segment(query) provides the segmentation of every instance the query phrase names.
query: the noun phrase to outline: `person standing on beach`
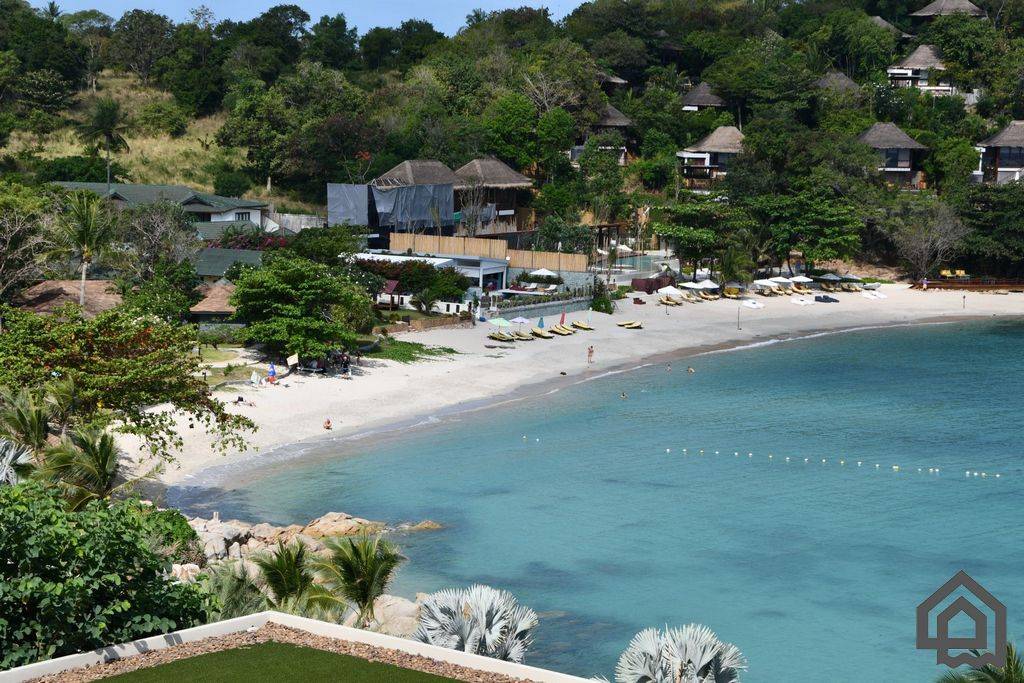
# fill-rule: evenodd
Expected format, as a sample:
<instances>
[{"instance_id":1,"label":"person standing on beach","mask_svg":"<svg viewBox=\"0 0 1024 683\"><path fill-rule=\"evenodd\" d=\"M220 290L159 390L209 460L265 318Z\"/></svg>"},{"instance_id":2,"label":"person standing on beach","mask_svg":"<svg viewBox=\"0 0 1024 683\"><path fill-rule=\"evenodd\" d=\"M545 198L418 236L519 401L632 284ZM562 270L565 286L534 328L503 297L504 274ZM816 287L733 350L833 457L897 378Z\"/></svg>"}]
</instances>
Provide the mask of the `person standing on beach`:
<instances>
[{"instance_id":1,"label":"person standing on beach","mask_svg":"<svg viewBox=\"0 0 1024 683\"><path fill-rule=\"evenodd\" d=\"M590 345L587 350L587 360L588 364L593 364L594 349L593 345Z\"/></svg>"}]
</instances>

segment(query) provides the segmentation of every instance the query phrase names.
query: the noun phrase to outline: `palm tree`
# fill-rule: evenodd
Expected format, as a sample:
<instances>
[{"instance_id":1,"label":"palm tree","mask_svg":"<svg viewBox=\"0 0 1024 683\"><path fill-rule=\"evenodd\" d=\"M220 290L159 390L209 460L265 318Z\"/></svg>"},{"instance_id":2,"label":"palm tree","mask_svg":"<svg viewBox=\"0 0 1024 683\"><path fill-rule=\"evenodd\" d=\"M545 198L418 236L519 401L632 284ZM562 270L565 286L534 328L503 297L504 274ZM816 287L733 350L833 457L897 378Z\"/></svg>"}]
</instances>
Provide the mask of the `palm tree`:
<instances>
[{"instance_id":1,"label":"palm tree","mask_svg":"<svg viewBox=\"0 0 1024 683\"><path fill-rule=\"evenodd\" d=\"M23 388L16 391L6 388L0 388L0 437L18 446L24 447L35 457L37 464L41 464L44 451L47 445L49 413L46 405L41 403L32 392Z\"/></svg>"},{"instance_id":2,"label":"palm tree","mask_svg":"<svg viewBox=\"0 0 1024 683\"><path fill-rule=\"evenodd\" d=\"M54 237L57 247L55 252L79 258L81 262L81 279L79 305L85 306L85 286L88 268L100 256L113 240L116 224L103 199L89 192L76 192L69 197L62 219L56 223Z\"/></svg>"},{"instance_id":3,"label":"palm tree","mask_svg":"<svg viewBox=\"0 0 1024 683\"><path fill-rule=\"evenodd\" d=\"M0 439L0 486L7 485L14 485L31 475L35 468L32 462L32 453L30 449L23 445L4 439Z\"/></svg>"},{"instance_id":4,"label":"palm tree","mask_svg":"<svg viewBox=\"0 0 1024 683\"><path fill-rule=\"evenodd\" d=\"M951 670L937 679L937 683L1024 683L1024 663L1016 651L1013 644L1008 644L1006 650L1006 661L1004 667L998 668L988 664L965 671ZM977 650L970 650L976 656L980 654Z\"/></svg>"},{"instance_id":5,"label":"palm tree","mask_svg":"<svg viewBox=\"0 0 1024 683\"><path fill-rule=\"evenodd\" d=\"M412 298L412 303L422 312L426 314L430 313L438 298L431 289L428 288L416 294Z\"/></svg>"},{"instance_id":6,"label":"palm tree","mask_svg":"<svg viewBox=\"0 0 1024 683\"><path fill-rule=\"evenodd\" d=\"M721 642L708 627L696 624L690 624L681 628L667 629L663 632L653 628L646 629L636 635L621 656L616 667L615 679L617 683L732 683L739 680L739 671L746 668L746 660L734 645Z\"/></svg>"},{"instance_id":7,"label":"palm tree","mask_svg":"<svg viewBox=\"0 0 1024 683\"><path fill-rule=\"evenodd\" d=\"M222 564L211 570L203 582L207 593L213 597L213 605L209 613L212 622L253 614L268 608L267 597L262 590L259 581L249 575L241 564L240 563Z\"/></svg>"},{"instance_id":8,"label":"palm tree","mask_svg":"<svg viewBox=\"0 0 1024 683\"><path fill-rule=\"evenodd\" d=\"M116 493L124 491L153 476L155 469L137 477L121 477L120 461L122 454L111 434L96 426L89 426L70 433L58 445L47 449L43 471L44 476L54 479L65 491L65 496L71 509L78 510L91 500L108 498Z\"/></svg>"},{"instance_id":9,"label":"palm tree","mask_svg":"<svg viewBox=\"0 0 1024 683\"><path fill-rule=\"evenodd\" d=\"M78 133L80 138L88 144L104 144L106 154L107 176L107 194L110 195L111 177L111 152L128 151L129 146L124 135L128 129L127 118L119 102L110 97L104 97L97 100L88 114L87 118L79 127Z\"/></svg>"},{"instance_id":10,"label":"palm tree","mask_svg":"<svg viewBox=\"0 0 1024 683\"><path fill-rule=\"evenodd\" d=\"M374 617L373 604L386 590L398 566L405 558L401 555L397 546L380 536L362 536L358 538L334 539L327 544L331 554L328 558L315 564L319 586L310 600L325 607L341 599L353 604L358 611L358 622L364 628L368 626Z\"/></svg>"},{"instance_id":11,"label":"palm tree","mask_svg":"<svg viewBox=\"0 0 1024 683\"><path fill-rule=\"evenodd\" d=\"M442 590L427 597L421 607L419 627L412 638L425 643L513 662L521 663L532 641L532 633L538 623L537 614L530 608L519 605L513 594L482 585L474 585L467 589Z\"/></svg>"},{"instance_id":12,"label":"palm tree","mask_svg":"<svg viewBox=\"0 0 1024 683\"><path fill-rule=\"evenodd\" d=\"M306 596L307 592L313 584L314 578L307 548L302 542L286 546L283 542L279 542L277 549L271 553L253 558L253 561L258 568L273 608L287 611Z\"/></svg>"}]
</instances>

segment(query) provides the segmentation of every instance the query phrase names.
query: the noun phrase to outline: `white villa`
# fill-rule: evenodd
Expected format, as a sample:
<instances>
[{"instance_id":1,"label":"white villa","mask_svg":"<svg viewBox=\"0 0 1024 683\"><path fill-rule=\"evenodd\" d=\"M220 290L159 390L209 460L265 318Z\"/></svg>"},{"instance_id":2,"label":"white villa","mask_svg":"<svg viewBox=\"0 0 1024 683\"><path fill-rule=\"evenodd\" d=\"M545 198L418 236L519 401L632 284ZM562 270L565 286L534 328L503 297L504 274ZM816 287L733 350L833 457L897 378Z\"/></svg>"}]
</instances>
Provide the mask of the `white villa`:
<instances>
[{"instance_id":1,"label":"white villa","mask_svg":"<svg viewBox=\"0 0 1024 683\"><path fill-rule=\"evenodd\" d=\"M682 172L687 189L705 193L717 181L725 177L731 162L742 150L743 133L734 126L720 126L703 139L677 153L677 158L682 159Z\"/></svg>"},{"instance_id":2,"label":"white villa","mask_svg":"<svg viewBox=\"0 0 1024 683\"><path fill-rule=\"evenodd\" d=\"M1017 120L1011 122L999 132L978 144L979 162L977 170L973 172L973 180L1001 184L1017 181L1024 179L1024 121Z\"/></svg>"},{"instance_id":3,"label":"white villa","mask_svg":"<svg viewBox=\"0 0 1024 683\"><path fill-rule=\"evenodd\" d=\"M959 91L946 76L946 67L942 60L938 48L933 45L920 45L908 56L896 64L889 67L887 71L890 84L894 87L911 87L935 95L959 95Z\"/></svg>"}]
</instances>

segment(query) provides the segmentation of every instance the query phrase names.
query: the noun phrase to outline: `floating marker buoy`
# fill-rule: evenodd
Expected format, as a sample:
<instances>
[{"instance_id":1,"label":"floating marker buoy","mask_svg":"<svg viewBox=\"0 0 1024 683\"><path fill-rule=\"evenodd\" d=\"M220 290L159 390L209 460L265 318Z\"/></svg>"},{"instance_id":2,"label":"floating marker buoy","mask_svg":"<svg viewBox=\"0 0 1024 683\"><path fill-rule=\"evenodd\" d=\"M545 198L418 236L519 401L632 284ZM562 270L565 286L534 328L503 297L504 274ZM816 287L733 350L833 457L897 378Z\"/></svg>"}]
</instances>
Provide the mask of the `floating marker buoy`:
<instances>
[{"instance_id":1,"label":"floating marker buoy","mask_svg":"<svg viewBox=\"0 0 1024 683\"><path fill-rule=\"evenodd\" d=\"M821 461L823 464L826 463L826 459L824 458L823 457Z\"/></svg>"},{"instance_id":2,"label":"floating marker buoy","mask_svg":"<svg viewBox=\"0 0 1024 683\"><path fill-rule=\"evenodd\" d=\"M719 452L717 449L715 452L716 456L717 454L718 456Z\"/></svg>"},{"instance_id":3,"label":"floating marker buoy","mask_svg":"<svg viewBox=\"0 0 1024 683\"><path fill-rule=\"evenodd\" d=\"M785 457L785 461L788 462L790 461L790 457L786 456L788 457Z\"/></svg>"},{"instance_id":4,"label":"floating marker buoy","mask_svg":"<svg viewBox=\"0 0 1024 683\"><path fill-rule=\"evenodd\" d=\"M857 461L857 465L858 467L862 466L862 461Z\"/></svg>"},{"instance_id":5,"label":"floating marker buoy","mask_svg":"<svg viewBox=\"0 0 1024 683\"><path fill-rule=\"evenodd\" d=\"M1001 475L997 473L996 475L995 473L995 478L1000 478Z\"/></svg>"},{"instance_id":6,"label":"floating marker buoy","mask_svg":"<svg viewBox=\"0 0 1024 683\"><path fill-rule=\"evenodd\" d=\"M876 463L875 466L876 470L877 469L881 466L880 465Z\"/></svg>"},{"instance_id":7,"label":"floating marker buoy","mask_svg":"<svg viewBox=\"0 0 1024 683\"><path fill-rule=\"evenodd\" d=\"M807 463L809 462L809 458L804 458L804 462Z\"/></svg>"},{"instance_id":8,"label":"floating marker buoy","mask_svg":"<svg viewBox=\"0 0 1024 683\"><path fill-rule=\"evenodd\" d=\"M898 465L894 465L893 464L892 469L894 472L898 472L899 471L899 467Z\"/></svg>"},{"instance_id":9,"label":"floating marker buoy","mask_svg":"<svg viewBox=\"0 0 1024 683\"><path fill-rule=\"evenodd\" d=\"M698 452L701 454L705 453L704 452L704 450L702 449Z\"/></svg>"},{"instance_id":10,"label":"floating marker buoy","mask_svg":"<svg viewBox=\"0 0 1024 683\"><path fill-rule=\"evenodd\" d=\"M752 457L752 452L748 452L748 457Z\"/></svg>"},{"instance_id":11,"label":"floating marker buoy","mask_svg":"<svg viewBox=\"0 0 1024 683\"><path fill-rule=\"evenodd\" d=\"M773 455L771 454L769 454L768 457L769 459L773 459Z\"/></svg>"},{"instance_id":12,"label":"floating marker buoy","mask_svg":"<svg viewBox=\"0 0 1024 683\"><path fill-rule=\"evenodd\" d=\"M840 460L840 465L845 465L845 460L840 459L842 460Z\"/></svg>"}]
</instances>

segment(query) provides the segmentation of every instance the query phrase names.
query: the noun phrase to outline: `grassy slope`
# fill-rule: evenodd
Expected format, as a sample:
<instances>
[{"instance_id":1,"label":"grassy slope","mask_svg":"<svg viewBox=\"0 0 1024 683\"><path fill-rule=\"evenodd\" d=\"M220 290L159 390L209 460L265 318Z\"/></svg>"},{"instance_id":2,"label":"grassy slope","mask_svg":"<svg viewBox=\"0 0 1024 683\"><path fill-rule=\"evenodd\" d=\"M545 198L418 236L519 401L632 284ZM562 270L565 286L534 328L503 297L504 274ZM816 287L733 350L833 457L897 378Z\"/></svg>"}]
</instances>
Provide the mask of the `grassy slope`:
<instances>
[{"instance_id":1,"label":"grassy slope","mask_svg":"<svg viewBox=\"0 0 1024 683\"><path fill-rule=\"evenodd\" d=\"M130 151L116 156L117 161L126 167L133 182L160 184L181 184L207 191L213 191L213 176L220 161L237 167L245 163L245 150L238 148L222 148L213 140L225 117L222 113L191 121L185 136L174 139L164 135L154 136L131 130L127 136ZM146 104L156 101L173 99L169 94L143 84L133 76L106 74L99 79L99 93L81 92L68 116L72 123L81 120L90 104L99 96L110 96L122 103L129 116L133 116ZM45 158L79 155L85 153L85 147L76 137L71 125L39 140L25 131L13 134L7 147L0 147L0 155L31 151ZM260 187L255 187L246 197L266 200L281 209L298 212L323 213L325 207L299 202L277 194L263 195Z\"/></svg>"},{"instance_id":2,"label":"grassy slope","mask_svg":"<svg viewBox=\"0 0 1024 683\"><path fill-rule=\"evenodd\" d=\"M270 642L254 646L206 654L112 677L107 680L129 683L172 683L189 682L248 683L255 681L297 681L303 683L314 681L345 681L351 683L440 683L451 679L340 654L287 644Z\"/></svg>"}]
</instances>

